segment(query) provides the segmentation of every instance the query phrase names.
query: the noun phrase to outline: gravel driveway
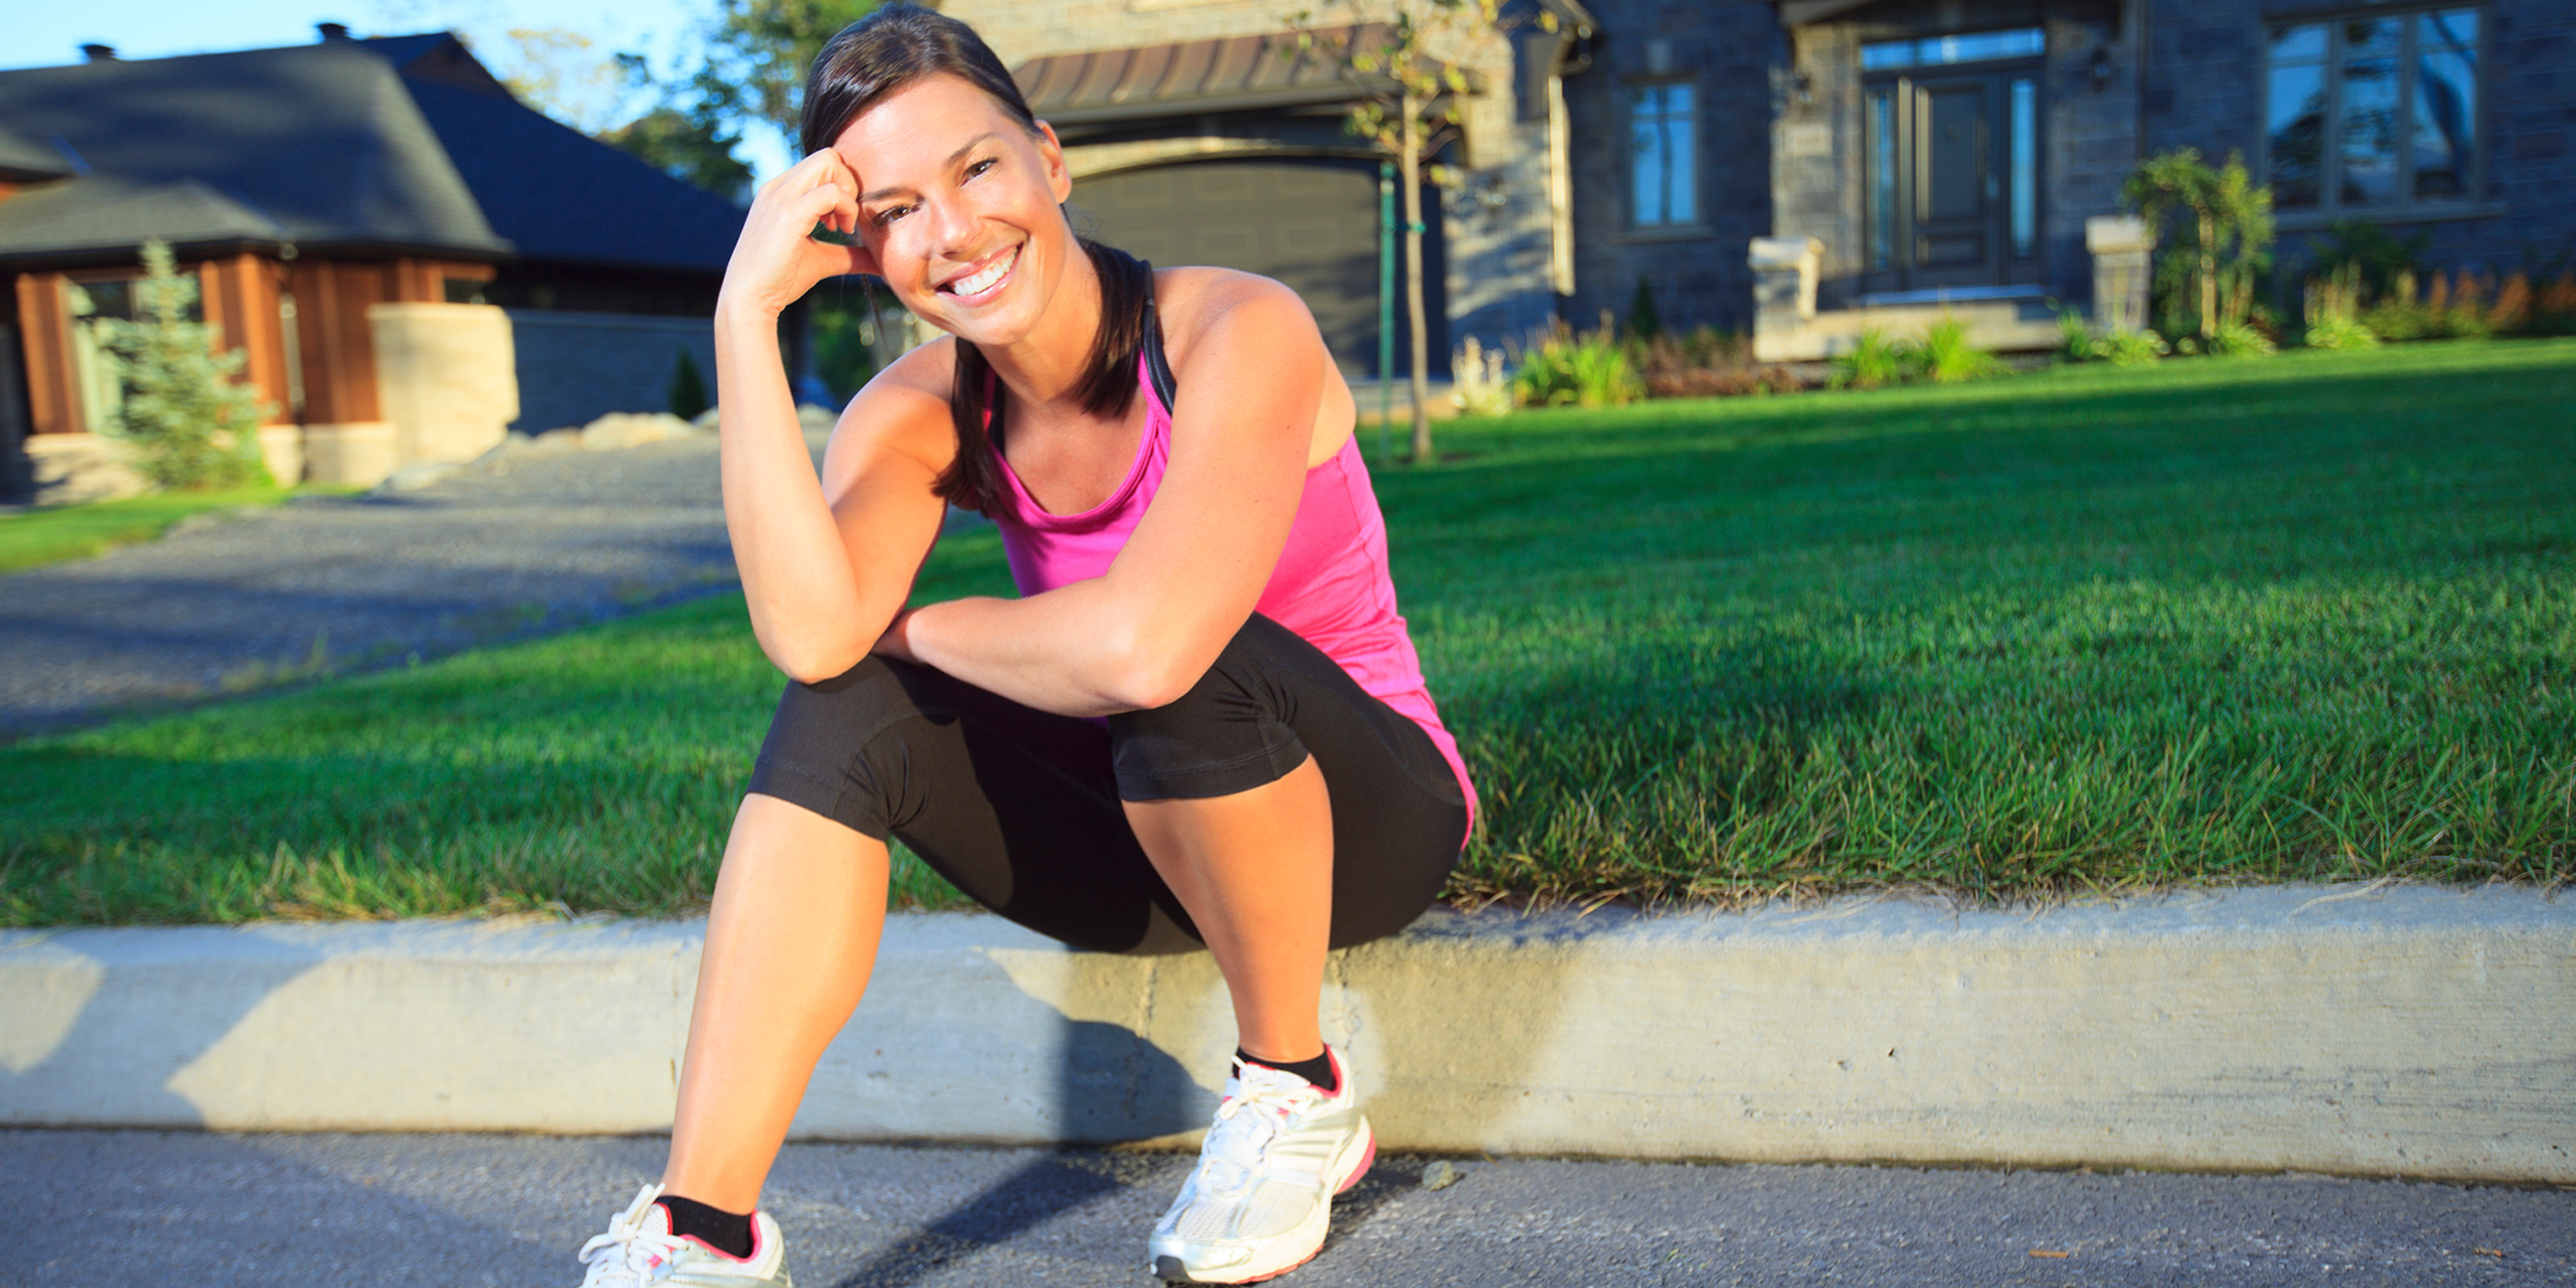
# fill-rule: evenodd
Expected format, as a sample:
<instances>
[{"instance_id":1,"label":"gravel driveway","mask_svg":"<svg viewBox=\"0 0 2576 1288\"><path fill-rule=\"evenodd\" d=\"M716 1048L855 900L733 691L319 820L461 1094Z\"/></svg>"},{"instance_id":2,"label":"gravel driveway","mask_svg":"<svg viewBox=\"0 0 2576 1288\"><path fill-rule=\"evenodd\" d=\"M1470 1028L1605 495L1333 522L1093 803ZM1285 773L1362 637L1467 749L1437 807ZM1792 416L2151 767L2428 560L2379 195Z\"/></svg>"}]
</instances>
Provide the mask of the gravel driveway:
<instances>
[{"instance_id":1,"label":"gravel driveway","mask_svg":"<svg viewBox=\"0 0 2576 1288\"><path fill-rule=\"evenodd\" d=\"M163 540L0 579L0 736L95 719L118 709L202 698L320 672L357 669L572 626L738 585L720 508L716 445L710 437L604 451L516 446L423 488L341 498L308 497L248 515L190 520Z\"/></svg>"}]
</instances>

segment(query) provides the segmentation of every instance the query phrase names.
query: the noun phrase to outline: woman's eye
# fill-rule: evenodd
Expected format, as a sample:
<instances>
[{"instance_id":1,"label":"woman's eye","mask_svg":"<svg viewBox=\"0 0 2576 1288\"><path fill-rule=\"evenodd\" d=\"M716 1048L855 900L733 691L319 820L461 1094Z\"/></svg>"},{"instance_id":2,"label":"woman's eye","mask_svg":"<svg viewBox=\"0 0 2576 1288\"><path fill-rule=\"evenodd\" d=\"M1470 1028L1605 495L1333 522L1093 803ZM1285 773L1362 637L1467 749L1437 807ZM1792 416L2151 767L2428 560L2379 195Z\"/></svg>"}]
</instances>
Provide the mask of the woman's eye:
<instances>
[{"instance_id":1,"label":"woman's eye","mask_svg":"<svg viewBox=\"0 0 2576 1288\"><path fill-rule=\"evenodd\" d=\"M973 179L998 164L998 159L988 158L971 164L966 174L967 179Z\"/></svg>"},{"instance_id":2,"label":"woman's eye","mask_svg":"<svg viewBox=\"0 0 2576 1288\"><path fill-rule=\"evenodd\" d=\"M872 218L872 223L879 228L883 228L910 211L910 206L889 208L878 213Z\"/></svg>"}]
</instances>

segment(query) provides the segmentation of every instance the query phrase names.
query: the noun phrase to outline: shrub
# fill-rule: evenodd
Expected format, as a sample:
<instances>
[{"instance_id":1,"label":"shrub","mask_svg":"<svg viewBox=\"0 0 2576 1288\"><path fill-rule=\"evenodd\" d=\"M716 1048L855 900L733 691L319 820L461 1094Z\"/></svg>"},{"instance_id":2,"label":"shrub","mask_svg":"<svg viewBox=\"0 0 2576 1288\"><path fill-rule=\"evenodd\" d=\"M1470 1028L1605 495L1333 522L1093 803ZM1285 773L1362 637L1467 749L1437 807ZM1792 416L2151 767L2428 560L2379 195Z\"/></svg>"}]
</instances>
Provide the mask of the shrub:
<instances>
[{"instance_id":1,"label":"shrub","mask_svg":"<svg viewBox=\"0 0 2576 1288\"><path fill-rule=\"evenodd\" d=\"M2004 367L1994 354L1975 345L1968 335L1967 325L1959 319L1946 317L1929 328L1918 350L1914 365L1927 378L1938 383L1950 383L1989 377L2000 373Z\"/></svg>"},{"instance_id":2,"label":"shrub","mask_svg":"<svg viewBox=\"0 0 2576 1288\"><path fill-rule=\"evenodd\" d=\"M2272 338L2249 322L2223 322L2210 330L2206 343L2207 352L2214 357L2250 357L2269 356L2276 352L2277 346Z\"/></svg>"},{"instance_id":3,"label":"shrub","mask_svg":"<svg viewBox=\"0 0 2576 1288\"><path fill-rule=\"evenodd\" d=\"M2096 341L2101 357L2117 366L2130 367L2153 364L2169 352L2169 346L2161 336L2150 330L2110 332Z\"/></svg>"},{"instance_id":4,"label":"shrub","mask_svg":"<svg viewBox=\"0 0 2576 1288\"><path fill-rule=\"evenodd\" d=\"M257 427L272 409L253 388L233 381L247 359L240 347L217 354L221 327L188 318L200 298L196 276L178 272L169 245L155 238L141 248L146 276L135 284L135 318L98 320L94 326L125 393L110 433L136 446L135 470L160 488L211 489L271 483L260 453Z\"/></svg>"},{"instance_id":5,"label":"shrub","mask_svg":"<svg viewBox=\"0 0 2576 1288\"><path fill-rule=\"evenodd\" d=\"M1453 359L1452 403L1463 414L1478 416L1496 416L1508 413L1513 407L1512 389L1504 370L1504 356L1500 350L1485 350L1477 339L1470 336Z\"/></svg>"},{"instance_id":6,"label":"shrub","mask_svg":"<svg viewBox=\"0 0 2576 1288\"><path fill-rule=\"evenodd\" d=\"M2056 316L2061 341L2058 356L2062 361L2079 363L2103 358L2102 343L2093 333L2089 323L2079 311L2059 306Z\"/></svg>"},{"instance_id":7,"label":"shrub","mask_svg":"<svg viewBox=\"0 0 2576 1288\"><path fill-rule=\"evenodd\" d=\"M2310 321L2301 340L2307 347L2324 350L2351 350L2377 347L2381 341L2362 321L2347 314L2329 314Z\"/></svg>"},{"instance_id":8,"label":"shrub","mask_svg":"<svg viewBox=\"0 0 2576 1288\"><path fill-rule=\"evenodd\" d=\"M668 393L668 408L670 413L684 420L695 421L710 405L704 380L689 352L682 348L677 355L675 371Z\"/></svg>"},{"instance_id":9,"label":"shrub","mask_svg":"<svg viewBox=\"0 0 2576 1288\"><path fill-rule=\"evenodd\" d=\"M1650 397L1703 397L1785 392L1798 388L1798 382L1782 367L1755 362L1749 338L1739 332L1723 332L1703 325L1684 335L1663 334L1631 342L1632 357Z\"/></svg>"},{"instance_id":10,"label":"shrub","mask_svg":"<svg viewBox=\"0 0 2576 1288\"><path fill-rule=\"evenodd\" d=\"M1641 396L1645 392L1626 347L1614 338L1607 327L1579 338L1560 321L1524 358L1510 381L1514 401L1521 406L1620 406Z\"/></svg>"},{"instance_id":11,"label":"shrub","mask_svg":"<svg viewBox=\"0 0 2576 1288\"><path fill-rule=\"evenodd\" d=\"M1830 385L1835 388L1870 389L1901 382L1912 374L1913 356L1907 346L1879 328L1861 330L1854 338L1853 348L1832 358Z\"/></svg>"}]
</instances>

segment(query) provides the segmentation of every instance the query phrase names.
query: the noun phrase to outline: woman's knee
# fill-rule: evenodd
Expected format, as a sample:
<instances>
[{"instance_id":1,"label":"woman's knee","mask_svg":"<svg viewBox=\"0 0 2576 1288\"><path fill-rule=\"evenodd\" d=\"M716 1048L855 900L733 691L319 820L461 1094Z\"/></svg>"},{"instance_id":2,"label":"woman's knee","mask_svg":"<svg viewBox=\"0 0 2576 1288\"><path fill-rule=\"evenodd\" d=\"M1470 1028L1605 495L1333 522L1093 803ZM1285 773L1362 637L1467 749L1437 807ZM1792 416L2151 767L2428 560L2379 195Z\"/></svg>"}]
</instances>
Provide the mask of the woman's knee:
<instances>
[{"instance_id":1,"label":"woman's knee","mask_svg":"<svg viewBox=\"0 0 2576 1288\"><path fill-rule=\"evenodd\" d=\"M1294 699L1278 682L1266 654L1275 648L1264 632L1285 630L1256 615L1182 697L1162 706L1114 715L1109 719L1113 763L1122 799L1133 801L1208 798L1236 794L1277 781L1308 760L1308 751L1291 726Z\"/></svg>"}]
</instances>

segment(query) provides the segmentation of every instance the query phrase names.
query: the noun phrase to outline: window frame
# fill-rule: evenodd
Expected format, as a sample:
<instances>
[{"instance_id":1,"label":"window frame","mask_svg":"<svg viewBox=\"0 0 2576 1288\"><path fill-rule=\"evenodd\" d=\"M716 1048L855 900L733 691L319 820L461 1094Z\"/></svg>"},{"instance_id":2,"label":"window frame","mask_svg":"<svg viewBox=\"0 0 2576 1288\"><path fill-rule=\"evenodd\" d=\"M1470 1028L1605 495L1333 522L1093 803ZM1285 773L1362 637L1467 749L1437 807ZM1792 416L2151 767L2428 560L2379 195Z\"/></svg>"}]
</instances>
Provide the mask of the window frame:
<instances>
[{"instance_id":1,"label":"window frame","mask_svg":"<svg viewBox=\"0 0 2576 1288\"><path fill-rule=\"evenodd\" d=\"M2319 200L2315 205L2276 208L2276 226L2293 229L2319 228L2347 219L2383 222L2406 222L2490 216L2499 208L2488 192L2494 150L2493 117L2494 11L2488 3L2417 3L2401 6L2332 9L2309 13L2263 15L2259 23L2262 59L2255 71L2261 82L2257 103L2257 182L2273 187L2274 42L2285 32L2308 26L2322 27L2327 41L2321 63L2325 112L2317 177ZM2415 160L2411 143L2415 133L2418 21L2428 15L2463 10L2475 12L2478 21L2472 82L2476 99L2469 126L2470 154L2461 196L2429 199L2414 196ZM2345 108L2344 77L2347 59L2345 23L2381 19L2402 22L2396 97L2402 114L2395 201L2374 205L2346 205L2342 199L2343 156L2340 144Z\"/></svg>"},{"instance_id":2,"label":"window frame","mask_svg":"<svg viewBox=\"0 0 2576 1288\"><path fill-rule=\"evenodd\" d=\"M1631 77L1620 81L1620 121L1623 158L1620 231L1624 239L1651 240L1708 236L1711 229L1707 212L1702 151L1707 94L1699 76L1694 73ZM1690 165L1690 219L1651 223L1641 222L1637 201L1638 157L1633 147L1638 116L1638 95L1643 91L1674 87L1687 88L1693 101L1687 118L1691 130L1686 148Z\"/></svg>"}]
</instances>

